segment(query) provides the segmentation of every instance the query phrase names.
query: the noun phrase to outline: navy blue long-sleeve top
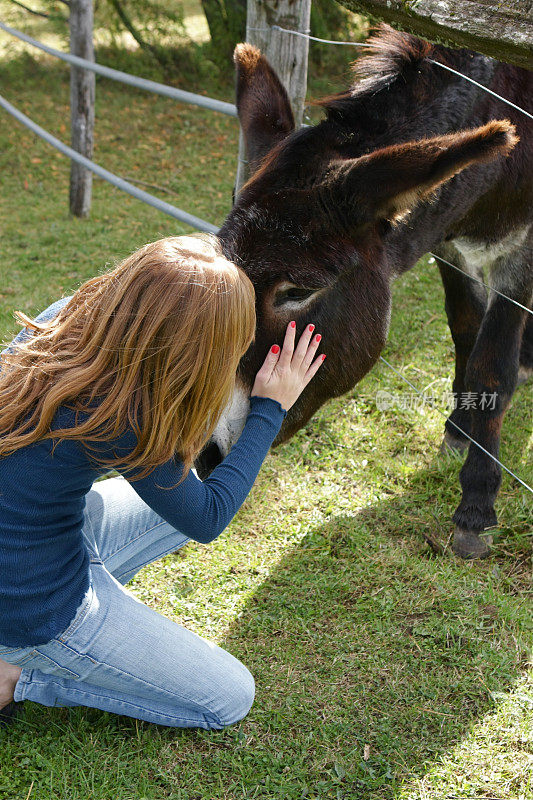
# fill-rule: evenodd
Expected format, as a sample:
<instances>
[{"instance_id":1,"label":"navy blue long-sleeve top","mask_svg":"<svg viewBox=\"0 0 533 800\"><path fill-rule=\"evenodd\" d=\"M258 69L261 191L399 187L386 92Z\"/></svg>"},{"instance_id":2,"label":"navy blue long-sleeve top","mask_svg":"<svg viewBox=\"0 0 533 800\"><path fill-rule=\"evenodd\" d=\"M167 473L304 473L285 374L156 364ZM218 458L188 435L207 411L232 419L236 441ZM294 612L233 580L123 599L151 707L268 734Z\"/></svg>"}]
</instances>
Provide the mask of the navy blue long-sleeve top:
<instances>
[{"instance_id":1,"label":"navy blue long-sleeve top","mask_svg":"<svg viewBox=\"0 0 533 800\"><path fill-rule=\"evenodd\" d=\"M121 452L131 452L136 440L132 428L120 436L89 451L81 441L42 439L0 459L0 644L13 647L39 645L52 639L68 627L89 585L89 561L81 533L86 496L96 478L109 470L98 463ZM265 457L281 426L285 412L277 402L267 398L251 397L249 414L241 436L228 455L203 483L192 471L180 484L183 465L176 459L171 459L144 478L132 481L132 486L143 500L171 525L193 540L206 543L216 538L229 523L249 493ZM52 429L74 426L74 412L62 406L53 418ZM36 319L40 321L52 319L69 298L52 305ZM29 333L24 331L12 343L12 347ZM128 478L127 470L118 469Z\"/></svg>"}]
</instances>

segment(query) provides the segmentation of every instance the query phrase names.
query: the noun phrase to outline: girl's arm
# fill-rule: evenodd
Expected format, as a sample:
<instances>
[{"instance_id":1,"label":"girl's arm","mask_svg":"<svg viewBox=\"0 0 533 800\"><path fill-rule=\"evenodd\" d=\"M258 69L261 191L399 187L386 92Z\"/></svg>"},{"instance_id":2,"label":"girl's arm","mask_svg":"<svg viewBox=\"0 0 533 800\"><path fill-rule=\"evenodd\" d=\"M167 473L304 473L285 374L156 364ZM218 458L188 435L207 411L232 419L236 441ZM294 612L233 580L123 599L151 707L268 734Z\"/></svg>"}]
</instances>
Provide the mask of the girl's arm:
<instances>
[{"instance_id":1,"label":"girl's arm","mask_svg":"<svg viewBox=\"0 0 533 800\"><path fill-rule=\"evenodd\" d=\"M203 543L211 542L226 528L246 498L256 478L265 457L280 428L286 413L278 401L262 397L252 397L250 403L251 409L241 436L223 462L216 467L208 478L203 482L191 471L183 482L177 485L182 473L182 466L179 462L172 460L157 468L145 478L131 481L133 487L145 502L171 525L190 538Z\"/></svg>"},{"instance_id":2,"label":"girl's arm","mask_svg":"<svg viewBox=\"0 0 533 800\"><path fill-rule=\"evenodd\" d=\"M144 479L132 482L133 487L147 504L168 522L190 538L206 543L217 537L231 521L250 491L265 457L280 428L286 413L318 370L325 356L313 360L322 336L312 336L314 325L308 325L295 349L295 322L290 322L287 329L282 350L274 344L256 377L250 402L251 409L241 436L223 462L215 468L207 480L202 483L191 471L183 482L176 486L181 476L181 466L173 461L159 467Z\"/></svg>"}]
</instances>

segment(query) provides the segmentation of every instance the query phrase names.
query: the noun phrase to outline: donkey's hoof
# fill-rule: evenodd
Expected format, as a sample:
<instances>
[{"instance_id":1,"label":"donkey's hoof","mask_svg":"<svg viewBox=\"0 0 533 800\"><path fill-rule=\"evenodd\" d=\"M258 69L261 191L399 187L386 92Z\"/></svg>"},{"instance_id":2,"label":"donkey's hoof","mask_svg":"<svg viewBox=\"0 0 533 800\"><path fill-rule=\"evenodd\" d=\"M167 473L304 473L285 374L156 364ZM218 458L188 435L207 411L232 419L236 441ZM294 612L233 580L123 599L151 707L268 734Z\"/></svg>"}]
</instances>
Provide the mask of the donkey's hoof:
<instances>
[{"instance_id":1,"label":"donkey's hoof","mask_svg":"<svg viewBox=\"0 0 533 800\"><path fill-rule=\"evenodd\" d=\"M461 437L461 438L452 434L446 430L444 436L442 443L439 449L439 454L461 453L465 452L469 446L469 440Z\"/></svg>"},{"instance_id":2,"label":"donkey's hoof","mask_svg":"<svg viewBox=\"0 0 533 800\"><path fill-rule=\"evenodd\" d=\"M475 532L467 531L456 527L454 533L452 545L452 550L458 556L464 559L475 559L486 558L491 553L492 536L488 534L481 536Z\"/></svg>"}]
</instances>

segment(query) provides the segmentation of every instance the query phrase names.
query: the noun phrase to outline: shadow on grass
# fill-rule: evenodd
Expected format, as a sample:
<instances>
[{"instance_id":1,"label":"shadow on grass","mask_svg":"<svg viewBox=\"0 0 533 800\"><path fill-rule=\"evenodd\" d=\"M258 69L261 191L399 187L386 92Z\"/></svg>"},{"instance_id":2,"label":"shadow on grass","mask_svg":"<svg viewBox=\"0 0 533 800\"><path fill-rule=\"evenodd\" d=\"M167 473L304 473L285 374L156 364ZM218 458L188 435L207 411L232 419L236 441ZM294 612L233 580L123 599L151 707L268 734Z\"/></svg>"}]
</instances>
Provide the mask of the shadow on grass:
<instances>
[{"instance_id":1,"label":"shadow on grass","mask_svg":"<svg viewBox=\"0 0 533 800\"><path fill-rule=\"evenodd\" d=\"M424 774L425 764L453 748L485 713L494 708L493 693L507 692L526 666L526 648L520 645L520 628L527 625L528 610L520 607L519 595L526 586L527 541L520 536L506 544L512 552L484 563L462 564L450 554L434 558L421 539L426 523L408 516L404 500L375 506L352 517L338 517L311 532L276 568L251 601L227 637L226 646L245 661L256 678L258 691L250 722L245 728L273 755L268 764L257 758L257 783L266 789L249 797L331 797L356 798L391 798L402 783ZM405 539L389 538L391 528L397 530L398 514L405 518L409 532Z\"/></svg>"}]
</instances>

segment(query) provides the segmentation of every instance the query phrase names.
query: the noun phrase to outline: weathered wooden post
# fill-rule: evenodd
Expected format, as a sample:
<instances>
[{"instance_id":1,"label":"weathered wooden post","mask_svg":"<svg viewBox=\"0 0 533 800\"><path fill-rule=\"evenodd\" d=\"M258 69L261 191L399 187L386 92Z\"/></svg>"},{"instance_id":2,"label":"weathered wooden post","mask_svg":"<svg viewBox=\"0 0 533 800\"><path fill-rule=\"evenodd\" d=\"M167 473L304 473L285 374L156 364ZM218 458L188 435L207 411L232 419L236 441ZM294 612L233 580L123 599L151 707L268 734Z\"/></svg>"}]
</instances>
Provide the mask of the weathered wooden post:
<instances>
[{"instance_id":1,"label":"weathered wooden post","mask_svg":"<svg viewBox=\"0 0 533 800\"><path fill-rule=\"evenodd\" d=\"M353 11L374 16L401 30L413 33L426 39L455 47L464 47L479 51L499 60L510 62L522 67L533 69L533 0L506 0L502 2L495 0L338 0L341 4Z\"/></svg>"},{"instance_id":2,"label":"weathered wooden post","mask_svg":"<svg viewBox=\"0 0 533 800\"><path fill-rule=\"evenodd\" d=\"M301 127L307 86L307 75L309 40L303 37L296 36L270 29L272 25L278 25L283 28L309 33L311 0L247 0L247 18L246 41L257 46L273 66L286 89L293 108L296 126ZM236 181L236 192L238 192L248 176L248 172L243 138L241 132L239 146L239 157Z\"/></svg>"},{"instance_id":3,"label":"weathered wooden post","mask_svg":"<svg viewBox=\"0 0 533 800\"><path fill-rule=\"evenodd\" d=\"M95 88L95 73L71 65L70 93L71 115L71 147L88 158L92 158L93 150ZM70 0L70 53L94 62L93 31L93 0ZM70 210L72 214L81 217L87 216L91 205L92 173L72 160L70 178Z\"/></svg>"}]
</instances>

